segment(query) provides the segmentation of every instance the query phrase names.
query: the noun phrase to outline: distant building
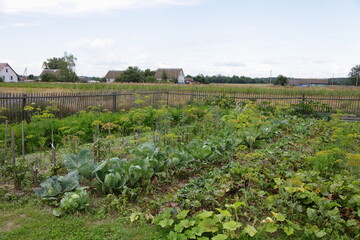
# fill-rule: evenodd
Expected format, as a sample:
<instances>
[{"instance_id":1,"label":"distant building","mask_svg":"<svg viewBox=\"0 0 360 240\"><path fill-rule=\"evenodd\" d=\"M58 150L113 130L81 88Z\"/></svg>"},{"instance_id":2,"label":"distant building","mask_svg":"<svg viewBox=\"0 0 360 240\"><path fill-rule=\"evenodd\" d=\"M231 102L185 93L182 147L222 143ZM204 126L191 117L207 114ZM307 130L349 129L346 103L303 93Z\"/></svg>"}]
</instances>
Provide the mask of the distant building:
<instances>
[{"instance_id":1,"label":"distant building","mask_svg":"<svg viewBox=\"0 0 360 240\"><path fill-rule=\"evenodd\" d=\"M182 68L160 68L156 70L155 75L156 80L160 81L163 80L164 73L166 74L167 80L168 81L175 79L176 79L178 83L185 83L185 76Z\"/></svg>"},{"instance_id":2,"label":"distant building","mask_svg":"<svg viewBox=\"0 0 360 240\"><path fill-rule=\"evenodd\" d=\"M50 81L48 80L50 79L46 80L44 76L44 79L42 78L44 75L48 75L45 77L50 78L52 78L51 76L55 76L53 78L51 81L54 81L54 79L58 79L60 76L60 74L61 70L59 69L44 69L41 73L39 77L39 79L40 81L45 80L46 81Z\"/></svg>"},{"instance_id":3,"label":"distant building","mask_svg":"<svg viewBox=\"0 0 360 240\"><path fill-rule=\"evenodd\" d=\"M116 78L120 77L123 73L124 71L113 70L109 70L107 74L105 76L106 82L114 82Z\"/></svg>"},{"instance_id":4,"label":"distant building","mask_svg":"<svg viewBox=\"0 0 360 240\"><path fill-rule=\"evenodd\" d=\"M17 82L19 81L19 77L18 75L11 67L8 63L0 63L0 76L3 80L5 82Z\"/></svg>"},{"instance_id":5,"label":"distant building","mask_svg":"<svg viewBox=\"0 0 360 240\"><path fill-rule=\"evenodd\" d=\"M40 76L46 73L54 74L55 75L59 75L61 70L59 69L44 69L40 75Z\"/></svg>"},{"instance_id":6,"label":"distant building","mask_svg":"<svg viewBox=\"0 0 360 240\"><path fill-rule=\"evenodd\" d=\"M193 84L194 82L193 78L191 77L186 77L185 80L184 80L186 84Z\"/></svg>"},{"instance_id":7,"label":"distant building","mask_svg":"<svg viewBox=\"0 0 360 240\"><path fill-rule=\"evenodd\" d=\"M327 85L329 84L329 80L327 79L288 79L288 84L291 86L314 86Z\"/></svg>"}]
</instances>

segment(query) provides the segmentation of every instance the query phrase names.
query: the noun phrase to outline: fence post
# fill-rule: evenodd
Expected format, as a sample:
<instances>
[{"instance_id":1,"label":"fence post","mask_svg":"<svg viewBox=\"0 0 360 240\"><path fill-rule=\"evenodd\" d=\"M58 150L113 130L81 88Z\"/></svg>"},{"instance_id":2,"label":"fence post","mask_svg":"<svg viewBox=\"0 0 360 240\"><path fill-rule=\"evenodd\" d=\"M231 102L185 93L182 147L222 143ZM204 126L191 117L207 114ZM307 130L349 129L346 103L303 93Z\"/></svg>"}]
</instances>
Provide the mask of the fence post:
<instances>
[{"instance_id":1,"label":"fence post","mask_svg":"<svg viewBox=\"0 0 360 240\"><path fill-rule=\"evenodd\" d=\"M22 97L22 108L21 119L24 120L25 120L25 111L24 109L26 105L27 94L25 92Z\"/></svg>"},{"instance_id":2,"label":"fence post","mask_svg":"<svg viewBox=\"0 0 360 240\"><path fill-rule=\"evenodd\" d=\"M303 94L302 97L302 101L305 101L305 94Z\"/></svg>"},{"instance_id":3,"label":"fence post","mask_svg":"<svg viewBox=\"0 0 360 240\"><path fill-rule=\"evenodd\" d=\"M113 95L113 107L112 111L115 112L117 111L117 101L116 97L117 99L116 93L114 90Z\"/></svg>"},{"instance_id":4,"label":"fence post","mask_svg":"<svg viewBox=\"0 0 360 240\"><path fill-rule=\"evenodd\" d=\"M167 105L169 105L169 91L167 91Z\"/></svg>"}]
</instances>

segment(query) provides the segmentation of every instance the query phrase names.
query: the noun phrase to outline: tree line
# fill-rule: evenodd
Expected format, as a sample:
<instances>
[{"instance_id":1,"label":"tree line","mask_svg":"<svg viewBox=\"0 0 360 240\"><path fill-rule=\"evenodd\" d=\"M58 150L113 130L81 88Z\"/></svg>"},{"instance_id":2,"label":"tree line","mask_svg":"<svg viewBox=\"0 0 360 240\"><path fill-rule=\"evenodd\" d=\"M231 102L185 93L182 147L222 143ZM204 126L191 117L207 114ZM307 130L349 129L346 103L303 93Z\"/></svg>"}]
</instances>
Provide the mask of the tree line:
<instances>
[{"instance_id":1,"label":"tree line","mask_svg":"<svg viewBox=\"0 0 360 240\"><path fill-rule=\"evenodd\" d=\"M45 61L42 66L44 70L51 69L55 69L58 71L50 72L45 71L40 76L42 81L47 82L79 82L80 79L75 72L75 68L77 59L73 54L69 54L65 52L63 57L58 58L56 57L50 58ZM232 76L215 75L211 76L205 76L201 74L195 76L187 75L186 78L192 78L194 82L202 84L214 83L235 84L258 84L271 83L277 85L287 85L289 78L282 75L277 76L279 77L255 78L234 75ZM140 82L147 83L158 82L155 77L155 71L148 69L142 70L135 66L129 66L122 74L115 79L115 82ZM359 86L360 70L360 65L355 65L348 74L348 78L331 78L329 81L329 85L352 85ZM105 82L106 78L96 78L94 77L90 79L96 80L101 82ZM163 82L167 81L167 76L162 76ZM177 79L174 79L169 81L176 83ZM32 79L33 75L31 75Z\"/></svg>"}]
</instances>

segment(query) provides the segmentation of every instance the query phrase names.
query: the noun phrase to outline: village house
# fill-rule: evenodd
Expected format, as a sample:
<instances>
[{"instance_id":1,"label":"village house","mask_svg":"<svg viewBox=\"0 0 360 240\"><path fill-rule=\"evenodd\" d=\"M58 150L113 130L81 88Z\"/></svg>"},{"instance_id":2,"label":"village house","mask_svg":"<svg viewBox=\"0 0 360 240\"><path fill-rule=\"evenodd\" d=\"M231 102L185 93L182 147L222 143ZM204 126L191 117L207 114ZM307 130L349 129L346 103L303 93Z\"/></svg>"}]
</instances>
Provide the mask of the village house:
<instances>
[{"instance_id":1,"label":"village house","mask_svg":"<svg viewBox=\"0 0 360 240\"><path fill-rule=\"evenodd\" d=\"M156 80L160 81L162 80L166 80L162 78L165 76L166 76L167 80L166 78L167 81L174 80L176 79L178 83L185 83L185 76L182 68L160 68L156 70L155 75Z\"/></svg>"},{"instance_id":2,"label":"village house","mask_svg":"<svg viewBox=\"0 0 360 240\"><path fill-rule=\"evenodd\" d=\"M46 73L54 74L55 75L59 75L61 70L59 69L44 69L40 75L40 76Z\"/></svg>"},{"instance_id":3,"label":"village house","mask_svg":"<svg viewBox=\"0 0 360 240\"><path fill-rule=\"evenodd\" d=\"M293 86L313 86L328 85L329 82L328 79L288 79L288 85Z\"/></svg>"},{"instance_id":4,"label":"village house","mask_svg":"<svg viewBox=\"0 0 360 240\"><path fill-rule=\"evenodd\" d=\"M0 63L0 76L4 82L17 82L19 81L19 77L17 73L14 71L8 63Z\"/></svg>"},{"instance_id":5,"label":"village house","mask_svg":"<svg viewBox=\"0 0 360 240\"><path fill-rule=\"evenodd\" d=\"M116 78L120 77L123 73L124 71L113 70L109 70L107 74L105 76L106 82L109 82L110 83L115 81L116 79Z\"/></svg>"}]
</instances>

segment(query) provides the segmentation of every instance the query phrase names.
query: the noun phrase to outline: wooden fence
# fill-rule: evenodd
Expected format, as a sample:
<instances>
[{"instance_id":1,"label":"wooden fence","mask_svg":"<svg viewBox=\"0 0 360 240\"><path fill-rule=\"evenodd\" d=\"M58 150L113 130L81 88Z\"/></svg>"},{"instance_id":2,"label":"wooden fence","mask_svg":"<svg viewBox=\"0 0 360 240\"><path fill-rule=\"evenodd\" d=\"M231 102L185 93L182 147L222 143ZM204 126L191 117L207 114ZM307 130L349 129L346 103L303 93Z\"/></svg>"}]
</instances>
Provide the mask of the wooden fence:
<instances>
[{"instance_id":1,"label":"wooden fence","mask_svg":"<svg viewBox=\"0 0 360 240\"><path fill-rule=\"evenodd\" d=\"M44 110L52 106L56 107L59 110L53 112L56 117L62 118L75 113L81 110L85 110L91 106L100 106L114 112L135 107L152 106L157 107L163 105L178 105L196 101L203 101L213 97L219 97L221 96L233 98L237 101L255 100L257 102L272 102L290 104L296 104L303 100L310 100L327 105L336 110L341 110L346 113L360 114L360 96L343 97L327 97L299 95L275 95L259 93L255 94L237 93L229 93L202 91L183 90L181 91L134 91L96 92L68 93L0 93L0 122L7 120L10 122L17 122L30 119L31 115L38 111ZM29 111L28 105L35 109Z\"/></svg>"}]
</instances>

